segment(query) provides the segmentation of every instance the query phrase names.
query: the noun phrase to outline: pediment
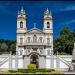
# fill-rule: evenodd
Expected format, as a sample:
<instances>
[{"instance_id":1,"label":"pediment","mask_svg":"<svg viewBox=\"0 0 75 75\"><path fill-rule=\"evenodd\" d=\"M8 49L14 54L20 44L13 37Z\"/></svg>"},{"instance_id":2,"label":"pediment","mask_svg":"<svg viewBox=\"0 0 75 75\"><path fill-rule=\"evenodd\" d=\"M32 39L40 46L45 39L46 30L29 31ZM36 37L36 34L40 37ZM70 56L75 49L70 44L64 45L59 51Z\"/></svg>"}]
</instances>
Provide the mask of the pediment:
<instances>
[{"instance_id":1,"label":"pediment","mask_svg":"<svg viewBox=\"0 0 75 75\"><path fill-rule=\"evenodd\" d=\"M36 28L32 28L34 29L28 30L28 33L43 33L42 30Z\"/></svg>"}]
</instances>

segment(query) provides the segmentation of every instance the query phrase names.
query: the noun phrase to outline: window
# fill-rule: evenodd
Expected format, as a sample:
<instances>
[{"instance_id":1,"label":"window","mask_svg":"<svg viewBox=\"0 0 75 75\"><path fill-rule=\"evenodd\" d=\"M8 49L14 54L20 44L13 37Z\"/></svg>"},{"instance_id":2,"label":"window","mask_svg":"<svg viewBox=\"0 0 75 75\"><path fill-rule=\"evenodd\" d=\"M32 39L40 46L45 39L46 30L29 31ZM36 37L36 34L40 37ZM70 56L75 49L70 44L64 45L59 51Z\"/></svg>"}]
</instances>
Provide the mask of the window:
<instances>
[{"instance_id":1,"label":"window","mask_svg":"<svg viewBox=\"0 0 75 75\"><path fill-rule=\"evenodd\" d=\"M47 55L50 55L50 50L47 50Z\"/></svg>"},{"instance_id":2,"label":"window","mask_svg":"<svg viewBox=\"0 0 75 75\"><path fill-rule=\"evenodd\" d=\"M30 43L30 37L28 37L28 43Z\"/></svg>"},{"instance_id":3,"label":"window","mask_svg":"<svg viewBox=\"0 0 75 75\"><path fill-rule=\"evenodd\" d=\"M20 28L23 28L23 22L20 22Z\"/></svg>"},{"instance_id":4,"label":"window","mask_svg":"<svg viewBox=\"0 0 75 75\"><path fill-rule=\"evenodd\" d=\"M33 42L36 43L37 42L37 38L35 34L33 37Z\"/></svg>"},{"instance_id":5,"label":"window","mask_svg":"<svg viewBox=\"0 0 75 75\"><path fill-rule=\"evenodd\" d=\"M50 38L47 38L47 42L49 45L50 41Z\"/></svg>"},{"instance_id":6,"label":"window","mask_svg":"<svg viewBox=\"0 0 75 75\"><path fill-rule=\"evenodd\" d=\"M38 38L40 39L40 43L42 43L42 37Z\"/></svg>"},{"instance_id":7,"label":"window","mask_svg":"<svg viewBox=\"0 0 75 75\"><path fill-rule=\"evenodd\" d=\"M47 22L47 28L50 28L50 24L51 23Z\"/></svg>"},{"instance_id":8,"label":"window","mask_svg":"<svg viewBox=\"0 0 75 75\"><path fill-rule=\"evenodd\" d=\"M20 44L23 44L23 38L20 38Z\"/></svg>"}]
</instances>

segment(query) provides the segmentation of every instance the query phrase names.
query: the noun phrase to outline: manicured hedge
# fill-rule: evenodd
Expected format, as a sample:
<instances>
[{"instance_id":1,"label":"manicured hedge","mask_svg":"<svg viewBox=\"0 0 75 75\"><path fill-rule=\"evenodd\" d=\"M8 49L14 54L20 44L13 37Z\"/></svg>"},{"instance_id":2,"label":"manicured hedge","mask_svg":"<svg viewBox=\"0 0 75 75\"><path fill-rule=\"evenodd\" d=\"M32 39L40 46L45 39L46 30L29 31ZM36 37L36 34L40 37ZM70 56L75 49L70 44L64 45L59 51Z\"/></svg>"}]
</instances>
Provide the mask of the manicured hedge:
<instances>
[{"instance_id":1,"label":"manicured hedge","mask_svg":"<svg viewBox=\"0 0 75 75\"><path fill-rule=\"evenodd\" d=\"M43 72L47 72L56 71L53 69L18 69L18 72L25 73L30 73Z\"/></svg>"},{"instance_id":2,"label":"manicured hedge","mask_svg":"<svg viewBox=\"0 0 75 75\"><path fill-rule=\"evenodd\" d=\"M19 72L16 70L7 70L9 71L7 72L14 73Z\"/></svg>"},{"instance_id":3,"label":"manicured hedge","mask_svg":"<svg viewBox=\"0 0 75 75\"><path fill-rule=\"evenodd\" d=\"M26 73L31 74L29 73L38 74L63 74L61 71L53 69L19 69L15 70L9 70L3 73L6 74L22 74Z\"/></svg>"}]
</instances>

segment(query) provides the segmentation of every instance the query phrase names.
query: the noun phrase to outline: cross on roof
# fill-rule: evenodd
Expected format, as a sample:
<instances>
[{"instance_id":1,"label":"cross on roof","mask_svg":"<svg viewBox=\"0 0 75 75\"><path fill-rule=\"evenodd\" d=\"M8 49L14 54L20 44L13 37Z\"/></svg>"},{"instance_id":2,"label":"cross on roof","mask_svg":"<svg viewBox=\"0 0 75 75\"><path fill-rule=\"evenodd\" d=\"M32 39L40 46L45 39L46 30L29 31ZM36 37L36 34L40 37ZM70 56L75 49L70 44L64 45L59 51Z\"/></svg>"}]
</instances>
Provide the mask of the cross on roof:
<instances>
[{"instance_id":1,"label":"cross on roof","mask_svg":"<svg viewBox=\"0 0 75 75\"><path fill-rule=\"evenodd\" d=\"M34 23L34 28L36 28L36 23Z\"/></svg>"}]
</instances>

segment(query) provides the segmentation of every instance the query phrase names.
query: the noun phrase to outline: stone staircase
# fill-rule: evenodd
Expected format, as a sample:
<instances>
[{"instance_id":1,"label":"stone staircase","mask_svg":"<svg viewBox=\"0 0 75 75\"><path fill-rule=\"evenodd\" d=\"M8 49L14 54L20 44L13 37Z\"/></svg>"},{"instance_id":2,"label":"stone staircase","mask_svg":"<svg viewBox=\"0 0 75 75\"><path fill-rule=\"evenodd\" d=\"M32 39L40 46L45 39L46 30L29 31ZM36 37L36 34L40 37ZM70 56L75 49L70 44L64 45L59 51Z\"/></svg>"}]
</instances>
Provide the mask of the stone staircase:
<instances>
[{"instance_id":1,"label":"stone staircase","mask_svg":"<svg viewBox=\"0 0 75 75\"><path fill-rule=\"evenodd\" d=\"M68 71L73 70L73 67L72 62L67 61L60 57L57 57L58 59L68 66Z\"/></svg>"},{"instance_id":2,"label":"stone staircase","mask_svg":"<svg viewBox=\"0 0 75 75\"><path fill-rule=\"evenodd\" d=\"M1 66L9 60L9 57L5 57L1 62L0 60L0 66Z\"/></svg>"}]
</instances>

